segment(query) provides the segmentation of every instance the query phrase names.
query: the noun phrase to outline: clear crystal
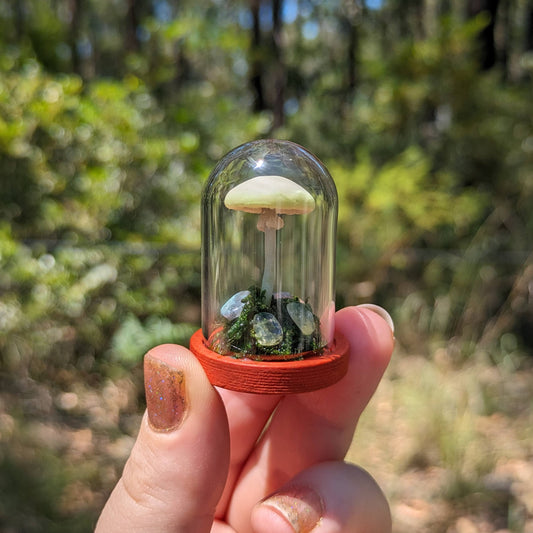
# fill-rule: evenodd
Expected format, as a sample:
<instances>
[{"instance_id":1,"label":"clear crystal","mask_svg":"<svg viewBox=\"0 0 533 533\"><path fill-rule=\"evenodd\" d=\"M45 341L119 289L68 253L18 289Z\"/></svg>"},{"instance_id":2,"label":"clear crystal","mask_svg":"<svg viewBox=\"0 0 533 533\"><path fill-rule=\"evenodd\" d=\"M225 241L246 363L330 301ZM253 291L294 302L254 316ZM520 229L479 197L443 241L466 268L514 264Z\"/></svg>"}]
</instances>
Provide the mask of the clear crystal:
<instances>
[{"instance_id":1,"label":"clear crystal","mask_svg":"<svg viewBox=\"0 0 533 533\"><path fill-rule=\"evenodd\" d=\"M266 312L262 312L255 315L252 322L253 330L256 339L259 344L263 346L273 346L280 343L283 338L283 331L281 325L274 315Z\"/></svg>"},{"instance_id":2,"label":"clear crystal","mask_svg":"<svg viewBox=\"0 0 533 533\"><path fill-rule=\"evenodd\" d=\"M251 293L247 290L243 290L245 291L240 291L235 294L225 302L221 308L221 315L228 320L231 321L239 317L245 305L242 301L246 297Z\"/></svg>"},{"instance_id":3,"label":"clear crystal","mask_svg":"<svg viewBox=\"0 0 533 533\"><path fill-rule=\"evenodd\" d=\"M314 332L315 328L315 322L313 314L310 311L303 303L297 302L291 302L287 304L287 310L288 314L304 335L310 335Z\"/></svg>"}]
</instances>

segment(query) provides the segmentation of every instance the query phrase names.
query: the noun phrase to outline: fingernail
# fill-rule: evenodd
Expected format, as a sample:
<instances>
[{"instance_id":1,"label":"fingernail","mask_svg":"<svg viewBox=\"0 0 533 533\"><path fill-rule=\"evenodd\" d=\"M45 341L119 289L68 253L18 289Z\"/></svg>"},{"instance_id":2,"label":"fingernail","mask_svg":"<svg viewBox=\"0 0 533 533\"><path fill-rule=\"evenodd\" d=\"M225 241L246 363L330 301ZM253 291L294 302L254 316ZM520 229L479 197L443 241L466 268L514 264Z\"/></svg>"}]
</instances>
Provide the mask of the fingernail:
<instances>
[{"instance_id":1,"label":"fingernail","mask_svg":"<svg viewBox=\"0 0 533 533\"><path fill-rule=\"evenodd\" d=\"M282 516L291 526L295 533L310 533L319 523L323 515L323 503L319 495L313 489L306 487L292 487L274 494L264 500L261 505L270 507L275 512Z\"/></svg>"},{"instance_id":2,"label":"fingernail","mask_svg":"<svg viewBox=\"0 0 533 533\"><path fill-rule=\"evenodd\" d=\"M162 432L168 432L178 427L183 419L187 405L185 390L185 375L172 367L148 354L144 358L144 375L146 399L149 423L154 430Z\"/></svg>"},{"instance_id":3,"label":"fingernail","mask_svg":"<svg viewBox=\"0 0 533 533\"><path fill-rule=\"evenodd\" d=\"M373 304L362 304L357 306L357 307L361 308L365 308L370 310L382 317L387 323L391 329L394 335L395 328L393 320L390 314L383 308L377 305Z\"/></svg>"}]
</instances>

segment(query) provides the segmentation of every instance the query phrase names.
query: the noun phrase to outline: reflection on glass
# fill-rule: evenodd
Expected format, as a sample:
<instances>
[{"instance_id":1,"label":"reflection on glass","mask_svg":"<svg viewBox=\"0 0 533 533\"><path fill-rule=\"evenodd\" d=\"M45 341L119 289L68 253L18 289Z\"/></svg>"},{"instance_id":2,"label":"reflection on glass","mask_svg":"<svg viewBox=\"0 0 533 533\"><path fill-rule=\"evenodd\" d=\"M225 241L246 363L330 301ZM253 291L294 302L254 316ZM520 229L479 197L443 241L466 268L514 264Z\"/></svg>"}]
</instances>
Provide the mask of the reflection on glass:
<instances>
[{"instance_id":1,"label":"reflection on glass","mask_svg":"<svg viewBox=\"0 0 533 533\"><path fill-rule=\"evenodd\" d=\"M203 196L202 259L203 268L202 301L202 329L210 348L220 354L262 360L295 359L318 353L330 342L333 316L335 236L337 212L337 194L333 181L325 168L314 156L298 145L285 141L267 140L248 143L237 148L224 157L213 171L205 187Z\"/></svg>"}]
</instances>

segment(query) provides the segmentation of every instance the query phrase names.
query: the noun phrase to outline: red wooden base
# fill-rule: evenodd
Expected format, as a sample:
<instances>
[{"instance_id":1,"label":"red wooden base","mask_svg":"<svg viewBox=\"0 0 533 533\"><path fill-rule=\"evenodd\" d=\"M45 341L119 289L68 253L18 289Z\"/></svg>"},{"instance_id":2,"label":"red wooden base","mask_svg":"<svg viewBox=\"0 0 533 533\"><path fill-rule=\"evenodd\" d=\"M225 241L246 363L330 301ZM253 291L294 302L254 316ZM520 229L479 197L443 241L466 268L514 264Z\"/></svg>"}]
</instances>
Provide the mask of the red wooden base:
<instances>
[{"instance_id":1,"label":"red wooden base","mask_svg":"<svg viewBox=\"0 0 533 533\"><path fill-rule=\"evenodd\" d=\"M340 380L347 373L349 357L348 350L349 346L347 341L341 335L337 335L332 343L319 355L295 361L254 361L245 358L241 359L221 355L208 348L201 328L191 337L190 348L202 365L209 379L212 384L224 388L244 392L262 394L285 394L309 392L330 386Z\"/></svg>"}]
</instances>

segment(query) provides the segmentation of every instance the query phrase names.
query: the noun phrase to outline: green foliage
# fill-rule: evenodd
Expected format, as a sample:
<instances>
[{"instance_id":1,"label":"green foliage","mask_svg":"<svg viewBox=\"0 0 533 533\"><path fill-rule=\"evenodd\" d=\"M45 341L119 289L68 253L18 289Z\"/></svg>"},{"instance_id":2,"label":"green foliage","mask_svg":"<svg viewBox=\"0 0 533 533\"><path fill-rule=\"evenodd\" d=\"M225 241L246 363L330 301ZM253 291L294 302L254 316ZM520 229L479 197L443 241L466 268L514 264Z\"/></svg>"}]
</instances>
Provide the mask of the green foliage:
<instances>
[{"instance_id":1,"label":"green foliage","mask_svg":"<svg viewBox=\"0 0 533 533\"><path fill-rule=\"evenodd\" d=\"M165 255L163 261L157 258L162 236L164 245L188 247L195 242L195 208L188 198L199 190L198 179L179 185L181 177L175 168L183 153L182 143L167 136L162 125L163 116L153 99L136 79L125 83L102 81L86 86L75 76L54 77L44 72L37 63L29 61L20 72L6 72L0 81L0 159L3 171L0 180L3 219L2 232L2 315L5 323L1 333L3 361L18 366L17 360L22 359L24 366L36 356L43 357L52 353L57 345L64 346L56 363L63 364L74 354L74 364L81 353L92 355L103 350L110 340L104 338L116 328L116 319L133 307L148 315L159 312L167 313L172 306L170 295L159 282L164 276L156 276L155 264L163 264L163 272L190 260ZM154 242L155 250L143 248L125 255L115 243L116 239L125 243ZM167 277L179 294L179 278L169 273ZM135 276L139 282L123 285Z\"/></svg>"},{"instance_id":2,"label":"green foliage","mask_svg":"<svg viewBox=\"0 0 533 533\"><path fill-rule=\"evenodd\" d=\"M152 316L147 319L144 326L134 315L129 315L122 323L120 327L114 335L112 345L112 352L119 361L126 365L135 365L148 350L160 344L171 343L188 346L190 338L196 329L194 326L186 324L174 324L167 319Z\"/></svg>"},{"instance_id":3,"label":"green foliage","mask_svg":"<svg viewBox=\"0 0 533 533\"><path fill-rule=\"evenodd\" d=\"M102 1L0 0L0 377L26 392L25 384L39 382L51 389L74 388L75 380L97 388L118 369L134 376L144 352L156 343L185 343L199 321L200 277L200 197L202 184L218 159L235 145L269 135L298 141L325 161L337 184L339 195L337 307L371 300L392 310L399 347L418 353L428 353L445 344L455 365L482 350L491 361L513 369L520 365L520 354L533 346L531 301L533 229L533 136L531 51L524 50L516 37L524 32L523 2L508 4L509 18L498 15L499 64L492 71L480 72L476 53L480 31L489 21L483 14L466 22L457 16L458 7L440 17L436 8L452 2L388 2L372 10L355 1L353 13L336 2L310 3L291 18L287 13L276 36L266 10L261 12L259 36L254 34L248 5L211 2ZM16 446L16 439L0 453L8 485L24 496L32 485L34 509L24 508L2 527L19 529L19 517L32 514L52 530L62 519L73 532L78 526L55 508L46 491L63 492L76 474L45 454L27 464L44 467L25 484L15 481L25 462L7 453ZM492 465L474 461L472 470L460 471L466 460L463 443L472 439L471 420L451 390L442 401L456 410L445 412L431 403L424 416L423 435L432 434L433 452L446 467L459 472L456 490L471 486ZM273 100L281 101L284 123L275 131ZM263 109L256 112L258 96L253 74L264 93ZM428 372L429 388L438 388L440 376ZM49 473L63 468L66 478ZM40 488L49 476L51 489ZM6 498L2 515L13 502Z\"/></svg>"},{"instance_id":4,"label":"green foliage","mask_svg":"<svg viewBox=\"0 0 533 533\"><path fill-rule=\"evenodd\" d=\"M272 298L270 303L266 303L264 292L258 286L253 286L248 289L250 293L241 301L245 304L238 318L229 321L224 319L224 323L220 332L216 333L213 342L214 350L222 354L237 357L246 357L259 360L269 360L269 356L291 356L321 349L320 321L313 313L310 304L304 304L306 308L314 316L315 328L312 334L304 335L292 319L287 310L287 305L292 302L300 302L297 297ZM272 346L266 346L259 343L253 327L253 319L256 314L265 312L274 315L281 325L283 336L280 342Z\"/></svg>"},{"instance_id":5,"label":"green foliage","mask_svg":"<svg viewBox=\"0 0 533 533\"><path fill-rule=\"evenodd\" d=\"M2 455L0 461L0 469L2 473L0 480L0 491L3 496L0 505L0 527L9 525L9 528L30 533L37 533L45 530L56 533L67 532L84 532L94 527L94 519L89 512L74 512L63 509L59 496L70 490L69 483L85 478L95 477L93 472L86 472L91 469L66 468L61 458L46 449L37 449L33 455L30 451L27 457L14 457L1 447ZM24 498L19 497L24 493Z\"/></svg>"},{"instance_id":6,"label":"green foliage","mask_svg":"<svg viewBox=\"0 0 533 533\"><path fill-rule=\"evenodd\" d=\"M101 359L114 345L111 339L125 321L158 316L173 323L197 319L199 284L199 200L201 185L214 163L227 149L268 132L272 124L268 113L250 114L252 100L248 84L248 30L239 22L242 12L236 7L225 11L187 3L177 17L160 17L141 7L143 45L124 54L113 77L96 76L88 81L69 71L72 54L69 31L52 2L30 3L36 8L25 20L9 9L0 17L6 46L0 57L0 197L2 217L1 337L2 359L11 368L35 365L35 372L44 370L44 359L61 347L57 364ZM519 336L528 317L522 288L528 265L496 262L485 268L488 258L531 248L532 221L530 217L533 121L529 112L529 85L502 85L494 73L478 74L473 43L486 21L482 16L464 23L450 15L432 20L433 28L426 38L407 38L394 45L373 36L372 28L387 11L369 17L359 39L358 85L355 93L338 89L344 79L335 73L342 50L329 29L339 18L334 8L316 11L324 20L315 39L302 38L301 19L287 26L287 93L297 105L278 134L300 142L325 159L336 181L340 198L338 283L340 304L372 297L398 309L397 318L408 317L416 300L433 319L435 333L491 342L506 321L502 317L485 326L496 309L521 309L512 322L513 334ZM92 43L107 59L117 53L122 42L112 39L103 24L99 43ZM116 17L116 7L94 4L95 17ZM78 45L88 38L85 10ZM17 20L27 39L18 39L12 21ZM303 93L292 83L306 83Z\"/></svg>"},{"instance_id":7,"label":"green foliage","mask_svg":"<svg viewBox=\"0 0 533 533\"><path fill-rule=\"evenodd\" d=\"M442 171L432 171L430 158L418 147L410 147L394 159L380 166L375 165L367 154L362 154L353 168L333 164L330 168L335 177L339 193L339 231L349 247L359 247L364 243L379 243L385 247L394 246L406 239L414 243L422 239L442 239L445 228L450 227L450 233L460 234L484 213L488 199L483 192L473 188L460 188L456 177ZM454 209L449 208L453 203Z\"/></svg>"},{"instance_id":8,"label":"green foliage","mask_svg":"<svg viewBox=\"0 0 533 533\"><path fill-rule=\"evenodd\" d=\"M270 133L270 112L251 114L249 30L242 20L242 5L221 10L210 3L189 3L163 16L146 3L139 6L138 41L118 57L128 40L124 20L119 24L124 38L112 37L108 25L90 26L90 18L118 20L121 7L97 2L79 12L79 27L69 27L58 3L27 1L32 10L6 9L0 17L4 47L0 60L0 186L2 249L2 359L11 368L45 359L61 344L59 363L103 358L124 321L159 316L174 323L198 318L199 270L199 200L201 185L216 160L236 144ZM502 84L496 73L479 74L474 44L487 19L482 16L464 22L451 15L431 18L425 38L418 30L391 45L399 34L380 34L380 24L398 8L393 5L369 14L358 35L357 86L347 91L340 73L344 51L333 27L345 32L347 19L330 4L286 24L286 90L293 109L277 135L299 141L326 160L339 188L340 206L338 284L341 304L372 297L398 309L398 317L409 316L412 301L425 307L437 333L491 342L506 322L520 339L529 314L523 302L527 263L491 259L531 249L532 220L530 215L533 123L528 109L530 82ZM487 326L497 309L520 309L511 322L498 317ZM73 72L73 44L80 54L89 41L79 72ZM304 25L319 19L316 37L305 37ZM259 58L271 74L269 54Z\"/></svg>"},{"instance_id":9,"label":"green foliage","mask_svg":"<svg viewBox=\"0 0 533 533\"><path fill-rule=\"evenodd\" d=\"M30 368L34 373L52 372L55 365L98 365L111 346L118 347L118 360L139 361L142 353L132 349L125 358L120 323L131 315L142 318L158 315L180 323L187 312L196 318L199 283L199 199L201 184L209 172L209 160L204 153L207 144L217 155L227 147L211 132L201 139L202 121L212 120L205 115L191 115L186 108L192 103L185 96L183 107L170 107L179 118L177 122L168 121L163 110L138 77L131 75L123 81L99 80L87 84L75 75L50 75L34 60L26 60L18 70L8 68L0 79L0 193L2 218L0 268L1 311L0 360L12 370ZM202 108L209 111L213 92L206 92ZM255 118L250 120L241 133L254 130ZM220 109L220 123L232 109ZM245 137L227 138L230 142L245 141ZM116 329L120 340L110 344Z\"/></svg>"}]
</instances>

